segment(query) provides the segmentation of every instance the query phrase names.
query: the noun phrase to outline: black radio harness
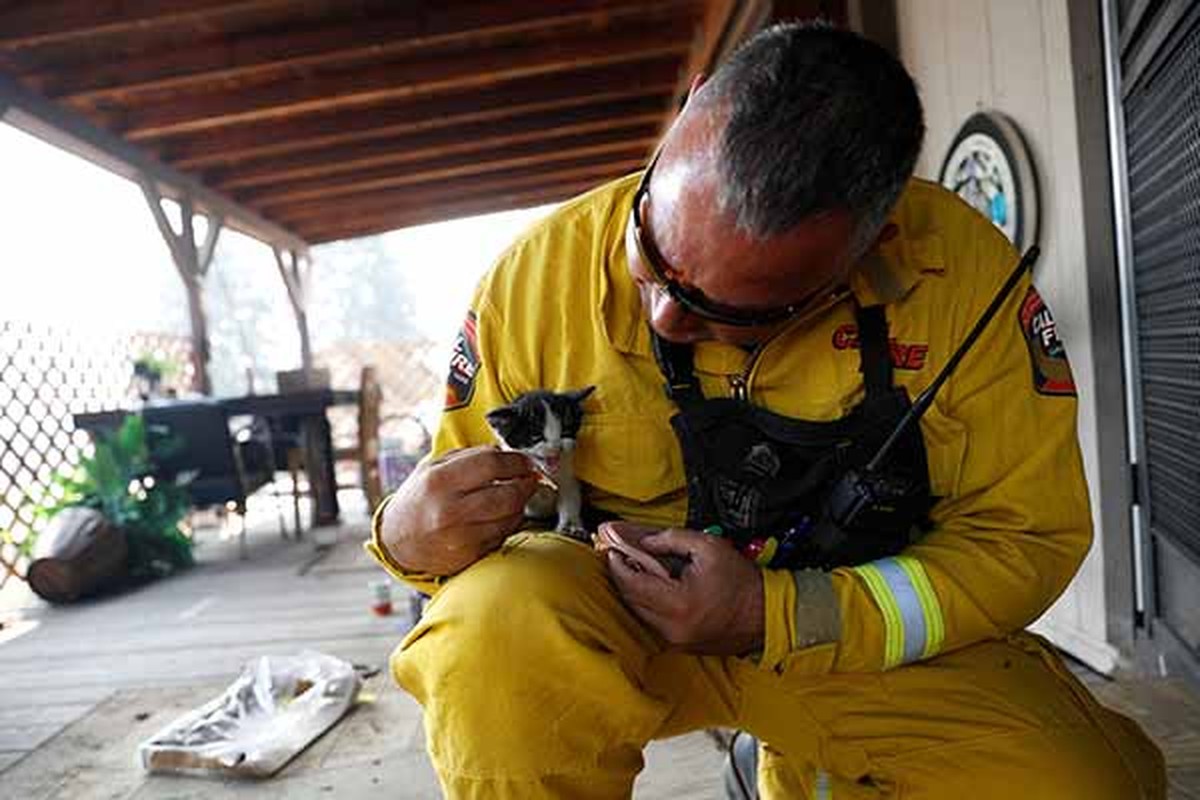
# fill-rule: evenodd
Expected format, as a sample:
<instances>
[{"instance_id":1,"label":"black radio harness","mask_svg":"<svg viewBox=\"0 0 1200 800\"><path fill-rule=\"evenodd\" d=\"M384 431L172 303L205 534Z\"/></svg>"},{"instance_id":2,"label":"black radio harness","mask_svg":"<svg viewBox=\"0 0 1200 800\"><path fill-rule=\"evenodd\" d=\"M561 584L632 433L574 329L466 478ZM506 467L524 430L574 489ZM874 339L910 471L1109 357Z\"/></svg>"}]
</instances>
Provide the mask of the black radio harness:
<instances>
[{"instance_id":1,"label":"black radio harness","mask_svg":"<svg viewBox=\"0 0 1200 800\"><path fill-rule=\"evenodd\" d=\"M849 524L867 509L885 502L888 495L887 481L880 478L880 469L892 449L906 431L917 423L932 403L937 393L998 311L1026 270L1030 269L1040 254L1039 246L1033 245L1026 252L966 337L931 384L920 393L907 413L865 467L861 471L851 471L841 478L833 488L830 498L831 515L839 525Z\"/></svg>"}]
</instances>

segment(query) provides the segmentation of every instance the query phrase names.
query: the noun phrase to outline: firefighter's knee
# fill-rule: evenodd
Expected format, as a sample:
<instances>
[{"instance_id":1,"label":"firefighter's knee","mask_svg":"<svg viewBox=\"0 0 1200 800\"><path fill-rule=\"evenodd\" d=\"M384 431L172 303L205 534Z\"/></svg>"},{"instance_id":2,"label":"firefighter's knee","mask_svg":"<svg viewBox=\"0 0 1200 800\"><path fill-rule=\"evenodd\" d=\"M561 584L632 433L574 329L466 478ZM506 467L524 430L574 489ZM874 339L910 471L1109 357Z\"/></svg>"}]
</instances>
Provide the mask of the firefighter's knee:
<instances>
[{"instance_id":1,"label":"firefighter's knee","mask_svg":"<svg viewBox=\"0 0 1200 800\"><path fill-rule=\"evenodd\" d=\"M666 709L641 694L636 677L649 655L647 634L616 598L600 560L589 548L551 535L516 536L500 551L485 558L445 584L426 609L421 620L392 657L394 679L424 706L429 748L439 768L458 773L518 775L544 770L547 761L593 757L615 740L647 739ZM637 760L639 748L630 748L623 757Z\"/></svg>"}]
</instances>

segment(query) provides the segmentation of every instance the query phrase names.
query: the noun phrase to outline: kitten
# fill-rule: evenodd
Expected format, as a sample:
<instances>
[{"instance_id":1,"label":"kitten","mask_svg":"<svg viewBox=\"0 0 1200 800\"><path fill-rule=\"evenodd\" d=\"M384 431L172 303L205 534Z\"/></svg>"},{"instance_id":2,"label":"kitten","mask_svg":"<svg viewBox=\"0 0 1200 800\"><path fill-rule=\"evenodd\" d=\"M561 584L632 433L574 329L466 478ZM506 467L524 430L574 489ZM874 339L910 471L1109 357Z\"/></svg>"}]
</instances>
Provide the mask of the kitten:
<instances>
[{"instance_id":1,"label":"kitten","mask_svg":"<svg viewBox=\"0 0 1200 800\"><path fill-rule=\"evenodd\" d=\"M583 389L561 393L539 390L524 393L510 404L489 411L484 417L504 447L525 453L533 458L539 469L557 485L557 495L546 486L540 486L526 506L525 512L528 517L541 518L557 515L556 531L588 542L582 521L582 499L580 485L575 475L573 461L576 438L582 421L582 403L594 391L595 385Z\"/></svg>"}]
</instances>

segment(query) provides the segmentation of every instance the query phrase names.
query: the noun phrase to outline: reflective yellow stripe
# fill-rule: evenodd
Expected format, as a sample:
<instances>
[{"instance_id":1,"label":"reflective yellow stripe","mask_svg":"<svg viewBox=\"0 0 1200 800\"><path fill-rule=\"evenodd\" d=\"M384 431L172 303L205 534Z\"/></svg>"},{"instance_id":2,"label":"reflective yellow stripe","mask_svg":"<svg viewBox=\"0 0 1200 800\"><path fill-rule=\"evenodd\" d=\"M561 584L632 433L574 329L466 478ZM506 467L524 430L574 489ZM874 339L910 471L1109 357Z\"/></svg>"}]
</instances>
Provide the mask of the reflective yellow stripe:
<instances>
[{"instance_id":1,"label":"reflective yellow stripe","mask_svg":"<svg viewBox=\"0 0 1200 800\"><path fill-rule=\"evenodd\" d=\"M883 668L886 669L932 656L939 652L944 640L944 620L936 594L923 567L918 560L908 556L896 556L853 568L863 580L881 612L884 624L884 649Z\"/></svg>"},{"instance_id":2,"label":"reflective yellow stripe","mask_svg":"<svg viewBox=\"0 0 1200 800\"><path fill-rule=\"evenodd\" d=\"M926 572L919 561L909 556L898 556L896 560L909 577L920 601L926 624L926 642L921 658L928 658L940 652L944 639L944 620L938 599Z\"/></svg>"},{"instance_id":3,"label":"reflective yellow stripe","mask_svg":"<svg viewBox=\"0 0 1200 800\"><path fill-rule=\"evenodd\" d=\"M904 627L900 611L884 577L874 564L865 564L854 568L866 584L883 617L885 633L884 664L883 669L889 669L901 663L903 655L904 639Z\"/></svg>"}]
</instances>

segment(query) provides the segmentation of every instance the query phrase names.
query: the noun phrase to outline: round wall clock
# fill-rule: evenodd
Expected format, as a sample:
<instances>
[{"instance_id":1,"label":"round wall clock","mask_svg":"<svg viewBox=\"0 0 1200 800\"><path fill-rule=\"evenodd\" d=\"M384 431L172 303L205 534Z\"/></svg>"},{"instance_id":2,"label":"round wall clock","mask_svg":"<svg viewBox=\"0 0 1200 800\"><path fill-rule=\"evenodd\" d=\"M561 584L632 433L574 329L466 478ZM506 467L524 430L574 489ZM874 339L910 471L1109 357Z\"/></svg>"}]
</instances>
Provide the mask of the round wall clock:
<instances>
[{"instance_id":1,"label":"round wall clock","mask_svg":"<svg viewBox=\"0 0 1200 800\"><path fill-rule=\"evenodd\" d=\"M1039 225L1039 210L1037 178L1027 146L1015 124L1004 115L995 111L975 113L964 124L952 142L939 174L939 183L958 194L993 222L1022 251L1038 241Z\"/></svg>"}]
</instances>

